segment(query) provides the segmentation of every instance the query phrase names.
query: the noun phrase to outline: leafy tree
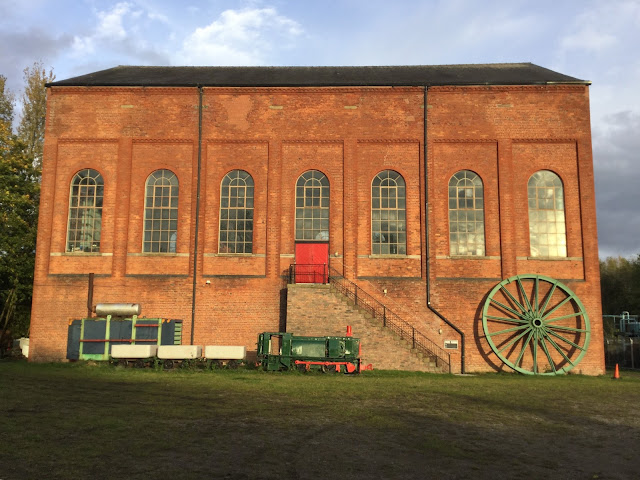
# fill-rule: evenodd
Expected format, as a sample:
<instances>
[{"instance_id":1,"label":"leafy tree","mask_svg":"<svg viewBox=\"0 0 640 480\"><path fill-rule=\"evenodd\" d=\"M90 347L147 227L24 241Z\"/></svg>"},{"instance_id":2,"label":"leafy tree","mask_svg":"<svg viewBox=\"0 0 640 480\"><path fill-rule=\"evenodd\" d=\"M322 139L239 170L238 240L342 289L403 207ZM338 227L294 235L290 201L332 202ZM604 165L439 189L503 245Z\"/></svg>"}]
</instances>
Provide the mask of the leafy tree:
<instances>
[{"instance_id":1,"label":"leafy tree","mask_svg":"<svg viewBox=\"0 0 640 480\"><path fill-rule=\"evenodd\" d=\"M33 67L25 69L25 89L23 97L23 112L16 136L12 131L13 113L13 95L5 89L6 77L0 75L0 301L0 353L10 337L28 335L31 304L40 188L39 184L44 134L46 95L45 83L54 79L52 72L47 73L37 62Z\"/></svg>"},{"instance_id":2,"label":"leafy tree","mask_svg":"<svg viewBox=\"0 0 640 480\"><path fill-rule=\"evenodd\" d=\"M28 322L31 303L40 184L38 183L39 171L34 165L32 159L26 153L26 146L11 132L7 122L0 122L0 226L0 282L1 302L0 309L6 313L5 324L9 326L14 334L27 334Z\"/></svg>"},{"instance_id":3,"label":"leafy tree","mask_svg":"<svg viewBox=\"0 0 640 480\"><path fill-rule=\"evenodd\" d=\"M631 314L640 314L640 254L635 259L629 259L622 257L609 257L600 262L601 282L602 304L604 314L615 315L621 314L623 311L627 311Z\"/></svg>"},{"instance_id":4,"label":"leafy tree","mask_svg":"<svg viewBox=\"0 0 640 480\"><path fill-rule=\"evenodd\" d=\"M8 123L10 125L12 124L14 115L13 107L13 103L14 99L12 94L6 89L6 77L0 74L0 121Z\"/></svg>"},{"instance_id":5,"label":"leafy tree","mask_svg":"<svg viewBox=\"0 0 640 480\"><path fill-rule=\"evenodd\" d=\"M24 69L24 73L25 89L22 98L22 103L23 107L21 119L18 128L18 136L26 146L26 153L28 157L32 158L38 167L41 167L44 138L45 121L46 111L46 91L45 84L53 81L56 78L51 69L48 73L40 62L35 62L33 66Z\"/></svg>"}]
</instances>

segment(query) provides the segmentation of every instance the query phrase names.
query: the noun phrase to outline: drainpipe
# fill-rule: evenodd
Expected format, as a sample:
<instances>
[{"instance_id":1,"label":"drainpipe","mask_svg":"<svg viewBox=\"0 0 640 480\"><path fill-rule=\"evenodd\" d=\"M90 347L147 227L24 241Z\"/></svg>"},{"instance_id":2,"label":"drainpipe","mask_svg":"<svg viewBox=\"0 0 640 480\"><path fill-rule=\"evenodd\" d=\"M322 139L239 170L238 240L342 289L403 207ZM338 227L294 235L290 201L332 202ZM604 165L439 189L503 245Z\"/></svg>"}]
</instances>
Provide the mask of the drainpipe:
<instances>
[{"instance_id":1,"label":"drainpipe","mask_svg":"<svg viewBox=\"0 0 640 480\"><path fill-rule=\"evenodd\" d=\"M429 225L429 198L428 179L429 179L427 155L427 99L428 87L424 86L424 154L425 176L425 202L426 254L427 258L426 265L427 287L427 307L443 321L460 335L461 341L461 373L465 374L465 334L457 327L447 319L431 305L430 258Z\"/></svg>"},{"instance_id":2,"label":"drainpipe","mask_svg":"<svg viewBox=\"0 0 640 480\"><path fill-rule=\"evenodd\" d=\"M192 301L191 330L190 344L194 345L194 331L195 323L196 301L197 271L198 249L199 219L201 187L201 172L202 150L202 128L203 106L203 86L197 86L199 98L198 109L198 147L197 170L197 188L196 201L195 224L194 254L193 257L193 278Z\"/></svg>"}]
</instances>

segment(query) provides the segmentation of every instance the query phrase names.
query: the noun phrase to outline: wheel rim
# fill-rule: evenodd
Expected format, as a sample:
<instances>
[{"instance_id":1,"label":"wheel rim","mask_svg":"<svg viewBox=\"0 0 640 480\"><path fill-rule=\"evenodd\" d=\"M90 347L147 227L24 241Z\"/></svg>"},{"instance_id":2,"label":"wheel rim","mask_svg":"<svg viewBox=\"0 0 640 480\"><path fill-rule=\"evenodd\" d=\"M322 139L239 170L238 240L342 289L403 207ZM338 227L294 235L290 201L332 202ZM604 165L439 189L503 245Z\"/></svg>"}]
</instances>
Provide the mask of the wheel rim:
<instances>
[{"instance_id":1,"label":"wheel rim","mask_svg":"<svg viewBox=\"0 0 640 480\"><path fill-rule=\"evenodd\" d=\"M568 287L557 280L541 275L516 275L501 282L492 289L484 305L482 316L483 331L492 351L509 367L523 374L539 374L554 375L568 372L577 365L586 353L590 338L590 326L588 316L582 302Z\"/></svg>"}]
</instances>

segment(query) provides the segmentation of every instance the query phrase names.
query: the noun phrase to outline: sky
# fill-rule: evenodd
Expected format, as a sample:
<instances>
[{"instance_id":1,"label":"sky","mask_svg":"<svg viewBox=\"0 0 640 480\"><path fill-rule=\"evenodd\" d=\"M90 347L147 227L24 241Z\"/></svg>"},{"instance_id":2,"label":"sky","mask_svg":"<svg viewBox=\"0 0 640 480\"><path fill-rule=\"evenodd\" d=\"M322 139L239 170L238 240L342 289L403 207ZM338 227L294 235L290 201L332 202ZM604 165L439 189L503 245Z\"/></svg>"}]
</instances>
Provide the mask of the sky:
<instances>
[{"instance_id":1,"label":"sky","mask_svg":"<svg viewBox=\"0 0 640 480\"><path fill-rule=\"evenodd\" d=\"M516 62L530 62L590 82L591 113L600 257L640 255L640 59L640 0L205 0L0 0L0 74L7 77L7 87L19 98L22 90L23 69L38 61L54 71L57 81L119 65L245 65L286 66L309 65L425 65Z\"/></svg>"}]
</instances>

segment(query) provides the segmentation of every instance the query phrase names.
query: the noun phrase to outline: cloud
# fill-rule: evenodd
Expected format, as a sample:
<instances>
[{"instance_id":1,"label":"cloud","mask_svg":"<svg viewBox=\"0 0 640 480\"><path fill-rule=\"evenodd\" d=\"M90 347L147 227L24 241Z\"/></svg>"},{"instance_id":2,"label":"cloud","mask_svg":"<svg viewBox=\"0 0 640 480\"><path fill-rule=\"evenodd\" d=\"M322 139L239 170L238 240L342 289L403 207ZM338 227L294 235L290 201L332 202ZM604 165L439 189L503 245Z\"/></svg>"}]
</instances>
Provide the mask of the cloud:
<instances>
[{"instance_id":1,"label":"cloud","mask_svg":"<svg viewBox=\"0 0 640 480\"><path fill-rule=\"evenodd\" d=\"M90 35L74 37L73 48L74 54L79 57L83 57L95 54L96 48L96 44L105 41L112 43L125 40L128 35L124 25L124 17L132 11L132 5L126 2L122 2L115 5L111 10L97 12L98 24L94 32Z\"/></svg>"},{"instance_id":2,"label":"cloud","mask_svg":"<svg viewBox=\"0 0 640 480\"><path fill-rule=\"evenodd\" d=\"M611 0L606 2L592 2L586 5L586 9L575 18L568 33L559 40L560 47L563 52L580 51L595 53L602 53L616 47L625 48L624 38L629 31L629 27L636 30L640 21L640 3L636 0Z\"/></svg>"},{"instance_id":3,"label":"cloud","mask_svg":"<svg viewBox=\"0 0 640 480\"><path fill-rule=\"evenodd\" d=\"M602 127L594 127L593 144L595 160L594 165L598 219L599 250L601 258L608 256L628 256L640 253L640 214L638 210L640 203L640 167L639 163L640 137L637 133L640 129L640 114L629 111L621 111L604 118Z\"/></svg>"},{"instance_id":4,"label":"cloud","mask_svg":"<svg viewBox=\"0 0 640 480\"><path fill-rule=\"evenodd\" d=\"M226 10L214 21L205 27L198 28L185 38L180 56L181 63L192 65L257 65L265 62L271 53L278 48L291 48L295 39L303 33L301 26L293 20L281 15L273 8L249 8L241 10Z\"/></svg>"},{"instance_id":5,"label":"cloud","mask_svg":"<svg viewBox=\"0 0 640 480\"><path fill-rule=\"evenodd\" d=\"M42 61L47 68L53 65L54 59L68 49L74 40L71 35L52 35L49 31L39 28L31 28L25 31L13 32L0 29L0 44L11 48L2 48L0 56L0 72L7 77L8 87L15 93L22 90L23 69L31 65L36 61Z\"/></svg>"}]
</instances>

